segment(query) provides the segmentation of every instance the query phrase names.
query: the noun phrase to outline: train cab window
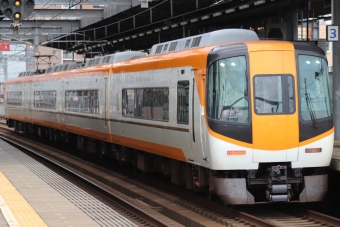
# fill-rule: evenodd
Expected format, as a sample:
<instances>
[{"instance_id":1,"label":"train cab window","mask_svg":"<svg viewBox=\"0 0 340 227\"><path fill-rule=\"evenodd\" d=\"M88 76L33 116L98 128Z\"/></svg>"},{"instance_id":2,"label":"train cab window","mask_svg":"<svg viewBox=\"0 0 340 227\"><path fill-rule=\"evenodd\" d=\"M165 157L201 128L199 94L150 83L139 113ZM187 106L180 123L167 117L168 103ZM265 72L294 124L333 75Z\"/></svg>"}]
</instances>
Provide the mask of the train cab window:
<instances>
[{"instance_id":1,"label":"train cab window","mask_svg":"<svg viewBox=\"0 0 340 227\"><path fill-rule=\"evenodd\" d=\"M229 122L241 123L245 123L249 122L248 111L249 113L248 94L248 86L246 70L247 69L245 56L240 56L236 57L232 57L219 60L210 65L208 75L207 83L208 81L207 92L207 116L211 119Z\"/></svg>"},{"instance_id":2,"label":"train cab window","mask_svg":"<svg viewBox=\"0 0 340 227\"><path fill-rule=\"evenodd\" d=\"M178 123L187 124L189 123L189 81L180 81L178 82L177 91L177 121Z\"/></svg>"},{"instance_id":3,"label":"train cab window","mask_svg":"<svg viewBox=\"0 0 340 227\"><path fill-rule=\"evenodd\" d=\"M298 58L299 85L300 116L303 121L307 121L330 117L332 116L332 105L331 94L328 71L328 66L326 60L322 58L313 56L303 55L299 55Z\"/></svg>"},{"instance_id":4,"label":"train cab window","mask_svg":"<svg viewBox=\"0 0 340 227\"><path fill-rule=\"evenodd\" d=\"M83 113L90 114L99 114L99 90L67 90L69 91L65 91L65 109L66 111Z\"/></svg>"},{"instance_id":5,"label":"train cab window","mask_svg":"<svg viewBox=\"0 0 340 227\"><path fill-rule=\"evenodd\" d=\"M56 109L56 91L34 91L34 108L49 109Z\"/></svg>"},{"instance_id":6,"label":"train cab window","mask_svg":"<svg viewBox=\"0 0 340 227\"><path fill-rule=\"evenodd\" d=\"M256 75L254 78L254 92L255 114L272 114L295 113L294 83L293 75L274 75Z\"/></svg>"},{"instance_id":7,"label":"train cab window","mask_svg":"<svg viewBox=\"0 0 340 227\"><path fill-rule=\"evenodd\" d=\"M148 120L167 121L169 120L169 88L138 88L136 89L122 89L122 116L135 118L139 118Z\"/></svg>"},{"instance_id":8,"label":"train cab window","mask_svg":"<svg viewBox=\"0 0 340 227\"><path fill-rule=\"evenodd\" d=\"M14 91L12 92L7 92L7 102L6 100L7 105L18 106L22 106L22 92L20 91Z\"/></svg>"}]
</instances>

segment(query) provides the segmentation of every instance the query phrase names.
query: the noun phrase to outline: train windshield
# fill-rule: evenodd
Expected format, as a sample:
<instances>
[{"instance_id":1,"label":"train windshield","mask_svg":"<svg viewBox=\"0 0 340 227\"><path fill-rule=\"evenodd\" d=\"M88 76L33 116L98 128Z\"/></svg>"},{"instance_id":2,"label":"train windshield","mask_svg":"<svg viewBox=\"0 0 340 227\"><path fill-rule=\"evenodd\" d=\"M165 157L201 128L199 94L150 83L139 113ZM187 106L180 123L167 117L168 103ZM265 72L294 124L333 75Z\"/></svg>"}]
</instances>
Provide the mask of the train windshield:
<instances>
[{"instance_id":1,"label":"train windshield","mask_svg":"<svg viewBox=\"0 0 340 227\"><path fill-rule=\"evenodd\" d=\"M313 120L316 126L316 120L329 117L332 115L332 102L330 94L330 88L328 70L327 62L323 58L312 56L303 55L298 56L299 85L300 113L302 121L308 121Z\"/></svg>"},{"instance_id":2,"label":"train windshield","mask_svg":"<svg viewBox=\"0 0 340 227\"><path fill-rule=\"evenodd\" d=\"M207 104L207 114L210 119L233 122L244 123L249 122L248 111L249 106L248 101L248 89L246 69L246 56L239 56L219 60L215 62L210 66L208 74Z\"/></svg>"},{"instance_id":3,"label":"train windshield","mask_svg":"<svg viewBox=\"0 0 340 227\"><path fill-rule=\"evenodd\" d=\"M257 114L272 114L295 113L294 82L293 75L283 74L271 74L269 75L256 75L254 78L254 88L255 96L254 94L255 112Z\"/></svg>"}]
</instances>

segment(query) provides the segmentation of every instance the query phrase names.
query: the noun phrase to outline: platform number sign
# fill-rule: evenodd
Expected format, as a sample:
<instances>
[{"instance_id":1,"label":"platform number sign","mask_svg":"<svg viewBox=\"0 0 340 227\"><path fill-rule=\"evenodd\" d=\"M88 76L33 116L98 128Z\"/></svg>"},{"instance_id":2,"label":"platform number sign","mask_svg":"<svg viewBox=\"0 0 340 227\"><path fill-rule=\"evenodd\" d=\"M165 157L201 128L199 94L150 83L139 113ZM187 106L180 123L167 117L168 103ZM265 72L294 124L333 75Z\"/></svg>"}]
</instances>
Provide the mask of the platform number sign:
<instances>
[{"instance_id":1,"label":"platform number sign","mask_svg":"<svg viewBox=\"0 0 340 227\"><path fill-rule=\"evenodd\" d=\"M338 26L337 26L330 25L329 27L328 25L326 31L327 41L338 41L339 39L339 33Z\"/></svg>"}]
</instances>

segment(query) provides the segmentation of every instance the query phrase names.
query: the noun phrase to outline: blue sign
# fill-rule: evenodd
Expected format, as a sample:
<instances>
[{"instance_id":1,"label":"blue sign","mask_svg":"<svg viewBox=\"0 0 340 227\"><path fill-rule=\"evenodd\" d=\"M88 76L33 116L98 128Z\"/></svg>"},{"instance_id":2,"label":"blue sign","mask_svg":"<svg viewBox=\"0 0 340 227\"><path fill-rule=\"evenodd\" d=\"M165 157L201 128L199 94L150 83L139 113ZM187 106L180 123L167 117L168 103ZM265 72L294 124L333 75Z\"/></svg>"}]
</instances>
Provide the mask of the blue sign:
<instances>
[{"instance_id":1,"label":"blue sign","mask_svg":"<svg viewBox=\"0 0 340 227\"><path fill-rule=\"evenodd\" d=\"M338 41L339 39L339 33L338 26L337 26L329 25L331 26L327 26L326 31L326 40L329 41Z\"/></svg>"}]
</instances>

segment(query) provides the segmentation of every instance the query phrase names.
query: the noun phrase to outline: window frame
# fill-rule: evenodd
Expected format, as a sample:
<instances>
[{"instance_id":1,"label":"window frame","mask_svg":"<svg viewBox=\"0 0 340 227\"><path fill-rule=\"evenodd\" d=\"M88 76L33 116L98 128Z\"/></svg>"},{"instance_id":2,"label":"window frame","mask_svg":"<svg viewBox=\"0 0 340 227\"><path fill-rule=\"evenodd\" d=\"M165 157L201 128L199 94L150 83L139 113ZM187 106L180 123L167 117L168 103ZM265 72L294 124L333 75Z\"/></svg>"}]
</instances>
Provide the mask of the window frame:
<instances>
[{"instance_id":1,"label":"window frame","mask_svg":"<svg viewBox=\"0 0 340 227\"><path fill-rule=\"evenodd\" d=\"M78 89L73 89L69 90L65 90L64 96L65 94L65 100L64 104L65 112L68 112L82 114L99 115L100 113L100 89L86 89L82 90ZM93 91L96 92L97 96L92 96L97 98L96 102L97 104L96 106L90 105L87 108L85 105L85 108L94 109L98 108L97 109L97 111L92 112L74 111L67 109L67 102L68 102L67 98L71 96L69 96L68 97L67 92L85 92L85 91L89 92ZM78 96L78 98L81 97L86 97L82 95L83 96ZM91 102L89 101L88 101L89 103ZM80 102L79 99L78 101ZM73 99L72 101L74 101ZM81 101L83 101L82 99Z\"/></svg>"},{"instance_id":2,"label":"window frame","mask_svg":"<svg viewBox=\"0 0 340 227\"><path fill-rule=\"evenodd\" d=\"M57 104L57 91L55 90L49 90L45 91L34 91L34 94L33 92L34 97L33 108L38 109L52 110L56 110ZM40 107L36 106L37 102L36 104L37 99L36 101L37 94L35 93L39 93L42 92L54 92L54 98L55 96L54 104L53 108ZM51 97L50 95L47 97ZM46 100L41 100L44 101Z\"/></svg>"},{"instance_id":3,"label":"window frame","mask_svg":"<svg viewBox=\"0 0 340 227\"><path fill-rule=\"evenodd\" d=\"M181 80L177 82L177 95L176 114L177 123L180 124L189 124L190 112L190 98L189 100L190 94L190 81L188 80ZM187 96L183 96L188 98L185 100L183 101L187 101L187 108L186 106L187 112L187 117L186 121L181 121L179 118L179 87L179 83L181 83L182 82L187 82L187 90L185 87L185 94L187 94ZM185 117L185 112L184 115Z\"/></svg>"},{"instance_id":4,"label":"window frame","mask_svg":"<svg viewBox=\"0 0 340 227\"><path fill-rule=\"evenodd\" d=\"M6 105L12 106L15 107L22 107L23 105L23 100L22 93L24 92L20 91L7 91L6 98ZM18 99L20 102L19 101L17 105L16 102L11 102L7 101L9 100L9 95L10 93L14 94L16 93L20 94L19 97L19 99Z\"/></svg>"},{"instance_id":5,"label":"window frame","mask_svg":"<svg viewBox=\"0 0 340 227\"><path fill-rule=\"evenodd\" d=\"M122 117L139 119L148 120L154 121L169 122L169 99L170 91L169 87L140 87L136 88L122 88L122 100L121 105L122 109L121 111ZM163 117L162 119L155 119L155 111L154 107L158 107L159 106L154 106L154 101L157 95L154 90L160 90L162 89L166 91L167 91L167 102L164 102L163 103L163 109L162 113ZM127 106L125 105L129 105L128 100L126 96L128 90L133 90L134 92L134 96L133 100L134 100L133 106L134 110L129 117L127 114L126 110ZM140 92L141 90L145 90L144 91L142 95L142 103L138 103L140 101L137 96ZM142 112L144 107L150 107L150 114L148 111L148 114ZM150 92L148 91L152 91L151 96L147 96L149 95L145 92ZM149 105L144 105L145 102L150 102ZM145 117L145 115L141 115L141 113L145 114L151 117ZM167 103L167 108L164 108L166 104ZM148 100L149 101L144 101L144 100Z\"/></svg>"},{"instance_id":6,"label":"window frame","mask_svg":"<svg viewBox=\"0 0 340 227\"><path fill-rule=\"evenodd\" d=\"M253 95L254 109L253 109L255 114L258 115L279 115L294 114L296 111L296 100L295 83L294 76L291 74L257 74L253 76L253 89L254 93ZM272 77L274 76L280 76L281 78L281 82L282 94L282 112L278 113L258 113L256 110L256 101L255 90L255 79L259 77ZM290 97L289 99L288 82L288 77L292 77L293 91L293 111L289 113L289 103Z\"/></svg>"}]
</instances>

